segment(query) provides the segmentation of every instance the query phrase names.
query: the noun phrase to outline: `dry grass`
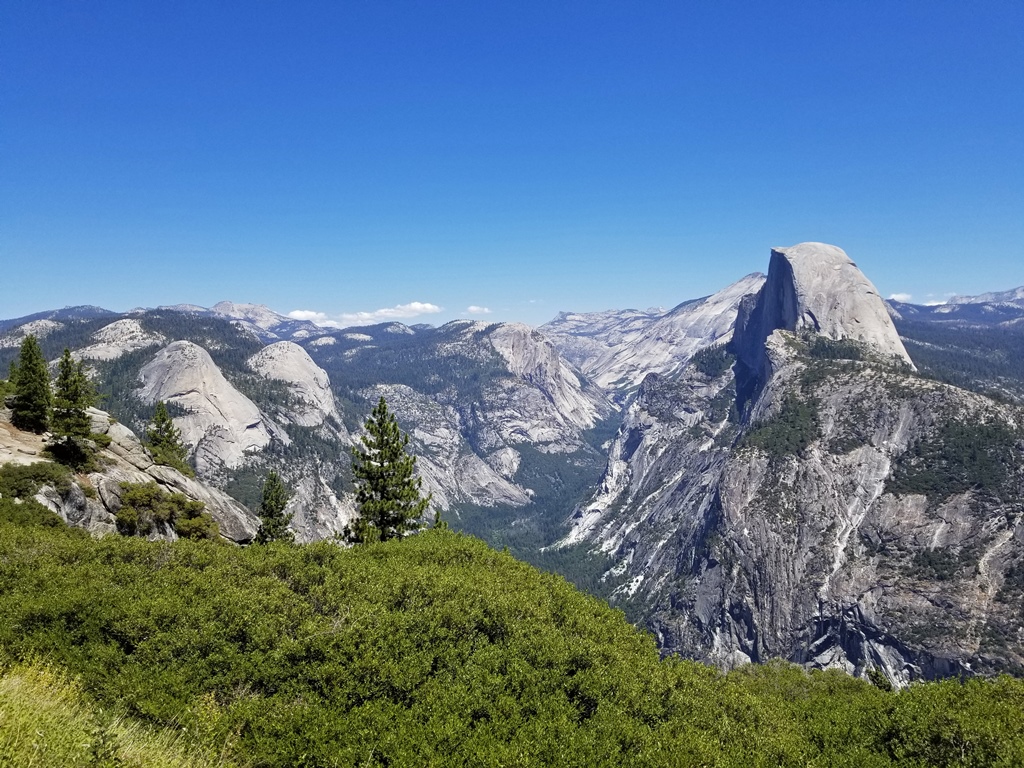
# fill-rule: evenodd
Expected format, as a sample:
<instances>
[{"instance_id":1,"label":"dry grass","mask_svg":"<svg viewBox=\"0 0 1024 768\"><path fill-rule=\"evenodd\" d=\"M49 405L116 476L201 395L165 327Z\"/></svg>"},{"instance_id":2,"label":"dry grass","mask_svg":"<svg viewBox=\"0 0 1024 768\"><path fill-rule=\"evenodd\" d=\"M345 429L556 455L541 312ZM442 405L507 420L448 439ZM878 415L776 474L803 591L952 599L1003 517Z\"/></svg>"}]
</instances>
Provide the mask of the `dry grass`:
<instances>
[{"instance_id":1,"label":"dry grass","mask_svg":"<svg viewBox=\"0 0 1024 768\"><path fill-rule=\"evenodd\" d=\"M230 768L234 764L190 743L179 732L153 729L127 719L108 715L90 703L83 693L78 682L53 666L40 662L6 666L0 679L0 765L12 768L74 768L87 766L107 768Z\"/></svg>"}]
</instances>

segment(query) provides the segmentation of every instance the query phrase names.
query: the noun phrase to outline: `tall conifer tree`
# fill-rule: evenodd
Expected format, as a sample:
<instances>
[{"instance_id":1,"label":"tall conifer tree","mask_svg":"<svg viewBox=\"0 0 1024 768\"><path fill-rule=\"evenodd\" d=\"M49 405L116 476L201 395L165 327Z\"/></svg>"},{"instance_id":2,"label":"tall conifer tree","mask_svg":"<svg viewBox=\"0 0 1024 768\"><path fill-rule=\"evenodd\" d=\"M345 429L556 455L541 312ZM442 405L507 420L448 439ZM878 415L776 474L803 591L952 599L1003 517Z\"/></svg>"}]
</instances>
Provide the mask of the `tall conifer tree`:
<instances>
[{"instance_id":1,"label":"tall conifer tree","mask_svg":"<svg viewBox=\"0 0 1024 768\"><path fill-rule=\"evenodd\" d=\"M400 431L395 417L389 411L385 400L382 396L365 424L366 435L359 437L363 447L353 446L353 468L357 489L356 497L358 517L345 531L345 537L349 542L358 543L396 538L422 527L421 519L431 500L431 495L421 496L422 480L414 475L416 458L407 452L408 436Z\"/></svg>"},{"instance_id":2,"label":"tall conifer tree","mask_svg":"<svg viewBox=\"0 0 1024 768\"><path fill-rule=\"evenodd\" d=\"M95 403L95 390L85 373L83 362L74 362L69 349L65 348L58 367L58 375L55 383L51 426L54 434L59 437L86 438L90 433L90 422L86 410Z\"/></svg>"},{"instance_id":3,"label":"tall conifer tree","mask_svg":"<svg viewBox=\"0 0 1024 768\"><path fill-rule=\"evenodd\" d=\"M290 495L282 480L276 471L270 470L263 486L260 510L261 526L256 538L257 543L264 544L274 541L294 541L294 535L288 526L292 518L292 514L284 514Z\"/></svg>"},{"instance_id":4,"label":"tall conifer tree","mask_svg":"<svg viewBox=\"0 0 1024 768\"><path fill-rule=\"evenodd\" d=\"M180 431L175 427L164 402L159 400L155 406L153 419L151 425L147 430L147 436L148 446L155 462L171 467L190 477L194 477L194 471L186 462L187 450L182 442Z\"/></svg>"},{"instance_id":5,"label":"tall conifer tree","mask_svg":"<svg viewBox=\"0 0 1024 768\"><path fill-rule=\"evenodd\" d=\"M14 401L12 407L12 424L20 429L41 434L49 429L52 403L52 396L50 378L45 359L35 335L27 335L21 344L14 383Z\"/></svg>"}]
</instances>

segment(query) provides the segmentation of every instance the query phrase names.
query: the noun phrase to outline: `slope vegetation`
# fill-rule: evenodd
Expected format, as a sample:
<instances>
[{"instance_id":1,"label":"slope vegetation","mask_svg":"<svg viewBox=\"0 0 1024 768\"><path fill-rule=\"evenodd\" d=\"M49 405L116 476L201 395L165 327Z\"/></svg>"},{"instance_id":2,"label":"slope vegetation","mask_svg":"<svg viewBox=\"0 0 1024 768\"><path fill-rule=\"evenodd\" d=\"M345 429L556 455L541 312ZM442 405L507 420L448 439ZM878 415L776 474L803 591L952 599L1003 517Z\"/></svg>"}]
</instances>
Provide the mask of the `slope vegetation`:
<instances>
[{"instance_id":1,"label":"slope vegetation","mask_svg":"<svg viewBox=\"0 0 1024 768\"><path fill-rule=\"evenodd\" d=\"M0 524L0 649L14 658L44 655L81 680L84 690L100 708L126 708L128 715L156 726L176 725L208 748L224 751L240 763L264 766L402 765L1012 765L1024 758L1024 684L1007 678L914 686L897 694L835 672L809 674L788 664L751 667L724 675L700 664L660 659L651 638L630 627L618 612L577 592L559 577L544 574L465 536L437 530L396 542L345 550L328 543L240 548L206 542L150 542L112 537L97 541L65 529Z\"/></svg>"}]
</instances>

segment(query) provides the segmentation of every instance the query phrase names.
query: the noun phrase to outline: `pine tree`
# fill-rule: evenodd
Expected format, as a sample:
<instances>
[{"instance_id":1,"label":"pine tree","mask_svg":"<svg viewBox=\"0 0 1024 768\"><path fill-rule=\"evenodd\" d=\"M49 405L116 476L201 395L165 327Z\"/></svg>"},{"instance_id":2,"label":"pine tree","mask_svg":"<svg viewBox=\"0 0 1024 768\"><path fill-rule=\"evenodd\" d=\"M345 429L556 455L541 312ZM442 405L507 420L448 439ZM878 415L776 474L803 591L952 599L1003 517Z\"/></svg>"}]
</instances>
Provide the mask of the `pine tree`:
<instances>
[{"instance_id":1,"label":"pine tree","mask_svg":"<svg viewBox=\"0 0 1024 768\"><path fill-rule=\"evenodd\" d=\"M20 429L41 434L49 428L52 399L49 373L41 349L35 336L29 334L22 342L17 365L14 386L14 401L12 407L12 424Z\"/></svg>"},{"instance_id":2,"label":"pine tree","mask_svg":"<svg viewBox=\"0 0 1024 768\"><path fill-rule=\"evenodd\" d=\"M147 430L147 439L149 449L154 461L158 464L169 466L190 477L194 477L194 471L186 462L187 450L181 440L180 431L175 427L163 401L158 401L155 406L152 424Z\"/></svg>"},{"instance_id":3,"label":"pine tree","mask_svg":"<svg viewBox=\"0 0 1024 768\"><path fill-rule=\"evenodd\" d=\"M265 544L274 541L294 541L294 534L288 527L293 515L284 513L290 494L276 471L271 470L268 474L263 486L260 510L260 516L262 523L256 538L256 543Z\"/></svg>"},{"instance_id":4,"label":"pine tree","mask_svg":"<svg viewBox=\"0 0 1024 768\"><path fill-rule=\"evenodd\" d=\"M83 363L74 361L69 350L65 348L59 363L58 374L55 385L51 426L53 434L58 437L85 438L89 436L91 424L86 410L96 402L95 390L85 373Z\"/></svg>"},{"instance_id":5,"label":"pine tree","mask_svg":"<svg viewBox=\"0 0 1024 768\"><path fill-rule=\"evenodd\" d=\"M58 374L54 389L51 428L53 439L48 446L48 452L59 462L82 471L93 469L94 446L86 441L91 431L91 422L85 410L95 403L95 392L84 371L84 363L74 361L66 347L58 365Z\"/></svg>"},{"instance_id":6,"label":"pine tree","mask_svg":"<svg viewBox=\"0 0 1024 768\"><path fill-rule=\"evenodd\" d=\"M421 494L422 480L414 476L416 458L407 452L408 436L400 431L395 417L389 411L385 400L382 396L365 424L366 435L359 437L363 447L353 446L353 470L357 487L356 499L358 517L344 532L345 539L352 543L389 540L419 529L422 525L420 521L431 500L429 493L425 498Z\"/></svg>"}]
</instances>

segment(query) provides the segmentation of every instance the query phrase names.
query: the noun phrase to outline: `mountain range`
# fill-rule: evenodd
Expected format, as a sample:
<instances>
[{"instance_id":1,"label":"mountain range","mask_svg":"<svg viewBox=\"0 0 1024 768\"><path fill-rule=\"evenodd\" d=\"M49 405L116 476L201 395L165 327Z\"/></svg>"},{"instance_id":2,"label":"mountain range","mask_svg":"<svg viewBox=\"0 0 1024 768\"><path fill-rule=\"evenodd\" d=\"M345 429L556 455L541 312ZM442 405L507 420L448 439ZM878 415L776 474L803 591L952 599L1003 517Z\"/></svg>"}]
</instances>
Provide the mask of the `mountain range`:
<instances>
[{"instance_id":1,"label":"mountain range","mask_svg":"<svg viewBox=\"0 0 1024 768\"><path fill-rule=\"evenodd\" d=\"M383 395L408 433L425 489L449 522L566 576L624 609L632 620L654 632L663 650L728 666L776 657L863 674L878 668L894 681L999 670L1022 671L1024 656L1019 618L1024 597L1024 415L1024 289L955 299L936 308L885 301L840 248L810 243L772 250L766 274L752 273L711 296L685 301L673 308L561 314L541 327L456 320L438 328L391 323L334 330L299 321L254 304L178 305L116 313L94 307L73 307L0 322L0 366L15 358L22 337L34 332L51 361L66 347L87 364L112 416L139 434L158 400L167 402L201 480L253 508L265 473L276 468L292 488L293 527L302 542L333 536L354 514L349 449L371 407Z\"/></svg>"}]
</instances>

